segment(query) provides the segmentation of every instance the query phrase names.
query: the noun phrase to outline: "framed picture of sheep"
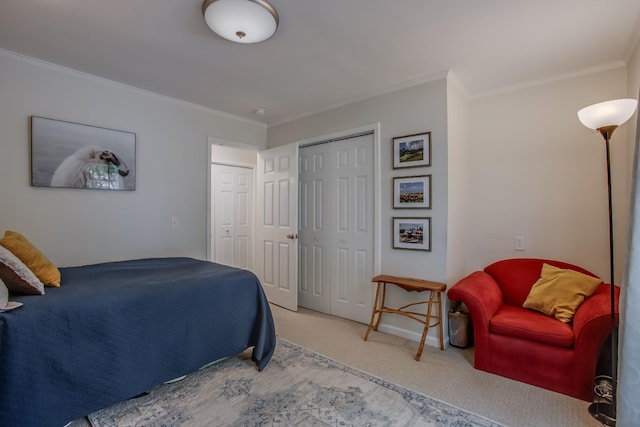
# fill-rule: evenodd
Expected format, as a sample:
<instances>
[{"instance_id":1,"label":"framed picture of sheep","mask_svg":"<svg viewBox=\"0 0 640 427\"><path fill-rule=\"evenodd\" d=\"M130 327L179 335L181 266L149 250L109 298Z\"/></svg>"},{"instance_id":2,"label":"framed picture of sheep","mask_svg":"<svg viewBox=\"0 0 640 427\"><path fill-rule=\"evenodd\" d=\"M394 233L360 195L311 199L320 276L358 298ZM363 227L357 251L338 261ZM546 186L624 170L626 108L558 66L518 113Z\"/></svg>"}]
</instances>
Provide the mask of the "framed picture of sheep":
<instances>
[{"instance_id":1,"label":"framed picture of sheep","mask_svg":"<svg viewBox=\"0 0 640 427\"><path fill-rule=\"evenodd\" d=\"M424 175L420 176L398 177L393 178L393 208L402 209L414 208L431 209L431 175Z\"/></svg>"},{"instance_id":2,"label":"framed picture of sheep","mask_svg":"<svg viewBox=\"0 0 640 427\"><path fill-rule=\"evenodd\" d=\"M38 187L52 187L115 190L135 190L136 134L128 132L40 117L31 116L31 185Z\"/></svg>"}]
</instances>

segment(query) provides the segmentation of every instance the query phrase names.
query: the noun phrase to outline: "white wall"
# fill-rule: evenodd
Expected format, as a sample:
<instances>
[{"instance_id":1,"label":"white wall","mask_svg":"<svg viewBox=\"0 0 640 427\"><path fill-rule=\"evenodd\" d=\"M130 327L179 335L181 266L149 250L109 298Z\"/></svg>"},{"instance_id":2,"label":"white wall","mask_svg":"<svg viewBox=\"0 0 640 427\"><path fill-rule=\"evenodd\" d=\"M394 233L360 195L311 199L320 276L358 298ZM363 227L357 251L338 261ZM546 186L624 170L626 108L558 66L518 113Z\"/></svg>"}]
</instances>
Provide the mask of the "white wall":
<instances>
[{"instance_id":1,"label":"white wall","mask_svg":"<svg viewBox=\"0 0 640 427\"><path fill-rule=\"evenodd\" d=\"M208 137L239 142L247 145L264 146L266 142L266 125L246 120L23 57L0 50L0 182L0 233L9 228L21 232L59 266L154 256L189 256L206 259L207 243L207 209ZM30 187L30 136L29 119L32 115L133 132L137 135L136 190L130 192ZM178 217L179 226L171 228L171 216Z\"/></svg>"},{"instance_id":2,"label":"white wall","mask_svg":"<svg viewBox=\"0 0 640 427\"><path fill-rule=\"evenodd\" d=\"M385 274L417 277L444 282L447 274L447 164L447 115L446 104L447 86L446 75L434 81L361 101L287 123L271 127L268 131L268 147L274 147L291 142L300 141L380 122L381 160L380 180L381 230L377 232L381 251L381 272ZM432 252L392 249L391 225L393 216L432 216ZM432 174L432 210L392 210L392 177L421 175ZM432 167L392 170L392 138L430 130L432 142ZM384 322L388 328L400 328L394 332L401 335L406 331L422 332L421 324L409 319L389 316ZM424 299L424 295L409 294L392 288L388 301L397 305L408 300Z\"/></svg>"},{"instance_id":3,"label":"white wall","mask_svg":"<svg viewBox=\"0 0 640 427\"><path fill-rule=\"evenodd\" d=\"M385 274L400 275L415 275L443 282L446 274L447 194L446 178L447 168L446 82L444 78L433 82L379 96L291 122L268 128L268 147L272 147L366 125L380 121L381 135L381 222L380 239L382 251L392 247L391 232L391 216L431 216L433 229L431 252L400 250L388 250L383 257L381 267ZM392 210L392 177L417 175L432 174L432 210ZM392 170L392 138L431 130L432 148L432 167Z\"/></svg>"},{"instance_id":4,"label":"white wall","mask_svg":"<svg viewBox=\"0 0 640 427\"><path fill-rule=\"evenodd\" d=\"M211 149L211 163L217 163L248 167L255 167L257 164L257 146L253 149L245 148L239 148L232 146L226 146L217 145L214 139L210 138L209 140L212 144Z\"/></svg>"},{"instance_id":5,"label":"white wall","mask_svg":"<svg viewBox=\"0 0 640 427\"><path fill-rule=\"evenodd\" d=\"M636 49L628 68L619 68L470 101L452 78L444 78L347 105L267 129L264 125L0 51L0 232L10 228L24 233L59 266L150 256L192 256L205 259L207 248L207 205L208 137L263 148L308 139L379 122L381 131L381 229L377 231L382 252L380 272L443 281L450 285L462 275L498 259L517 256L548 257L575 263L608 278L606 187L604 148L600 137L580 125L575 112L583 106L617 97L638 96L640 60ZM137 184L134 192L38 188L29 186L29 117L35 115L133 132L137 135ZM626 243L626 205L629 192L630 142L632 132L627 124L615 132L613 144L617 253L620 268ZM433 185L433 209L413 212L391 209L392 177L432 173ZM391 249L391 216L432 216L433 228L431 253ZM398 170L391 168L391 138L426 131L432 131L432 167ZM419 332L419 324L407 319L391 320L391 326ZM526 252L513 252L513 235L525 235ZM391 303L407 298L403 293L392 293ZM178 216L179 226L172 229L170 217Z\"/></svg>"},{"instance_id":6,"label":"white wall","mask_svg":"<svg viewBox=\"0 0 640 427\"><path fill-rule=\"evenodd\" d=\"M469 269L478 269L496 260L512 257L542 257L562 260L582 266L607 280L609 276L608 239L608 206L607 202L605 148L601 136L583 126L575 114L580 108L598 102L626 96L626 68L618 68L511 92L473 100L470 105L469 148L469 175L471 188L467 205L469 212L469 241L465 255ZM627 125L616 130L612 143L612 153L617 264L620 276L625 242L627 183L626 139ZM514 252L513 240L515 235L525 236L526 252Z\"/></svg>"},{"instance_id":7,"label":"white wall","mask_svg":"<svg viewBox=\"0 0 640 427\"><path fill-rule=\"evenodd\" d=\"M450 73L447 80L447 108L448 144L448 159L449 163L447 179L448 193L448 223L447 266L446 283L453 284L469 273L464 255L469 244L470 220L468 205L471 183L469 178L470 168L469 143L469 106L470 100L454 75Z\"/></svg>"},{"instance_id":8,"label":"white wall","mask_svg":"<svg viewBox=\"0 0 640 427\"><path fill-rule=\"evenodd\" d=\"M469 99L452 74L447 78L345 106L270 128L267 135L269 147L378 121L381 125L382 156L381 217L381 273L419 277L453 284L460 278L497 260L514 257L536 257L558 259L579 265L608 279L608 240L605 157L604 144L600 136L581 125L577 117L578 109L596 102L627 96L627 68L616 68L476 99ZM433 131L433 166L424 170L434 175L433 209L426 214L433 217L433 252L423 253L391 249L391 232L387 226L392 216L402 214L391 209L391 177L405 174L391 168L391 150L383 148L393 137L426 130ZM617 129L612 145L618 269L621 269L626 236L627 170L627 126ZM419 323L388 318L383 321L400 330L420 331ZM525 251L514 251L514 236L525 236ZM395 292L390 302L399 301L403 296ZM418 169L405 171L414 175Z\"/></svg>"}]
</instances>

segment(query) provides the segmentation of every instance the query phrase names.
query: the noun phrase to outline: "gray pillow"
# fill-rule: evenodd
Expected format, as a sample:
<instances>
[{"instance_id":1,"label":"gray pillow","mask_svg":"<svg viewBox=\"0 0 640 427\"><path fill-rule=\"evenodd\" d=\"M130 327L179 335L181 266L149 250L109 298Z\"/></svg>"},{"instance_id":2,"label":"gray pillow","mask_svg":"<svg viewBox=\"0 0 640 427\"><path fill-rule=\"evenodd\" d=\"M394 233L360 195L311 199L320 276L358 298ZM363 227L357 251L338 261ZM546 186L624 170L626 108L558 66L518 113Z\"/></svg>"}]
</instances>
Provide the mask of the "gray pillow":
<instances>
[{"instance_id":1,"label":"gray pillow","mask_svg":"<svg viewBox=\"0 0 640 427\"><path fill-rule=\"evenodd\" d=\"M10 293L28 295L41 295L45 293L44 289L44 285L26 265L21 261L10 251L2 246L0 246L0 279L4 282Z\"/></svg>"},{"instance_id":2,"label":"gray pillow","mask_svg":"<svg viewBox=\"0 0 640 427\"><path fill-rule=\"evenodd\" d=\"M0 281L0 309L1 309L7 306L9 293L7 288L3 281L1 279Z\"/></svg>"}]
</instances>

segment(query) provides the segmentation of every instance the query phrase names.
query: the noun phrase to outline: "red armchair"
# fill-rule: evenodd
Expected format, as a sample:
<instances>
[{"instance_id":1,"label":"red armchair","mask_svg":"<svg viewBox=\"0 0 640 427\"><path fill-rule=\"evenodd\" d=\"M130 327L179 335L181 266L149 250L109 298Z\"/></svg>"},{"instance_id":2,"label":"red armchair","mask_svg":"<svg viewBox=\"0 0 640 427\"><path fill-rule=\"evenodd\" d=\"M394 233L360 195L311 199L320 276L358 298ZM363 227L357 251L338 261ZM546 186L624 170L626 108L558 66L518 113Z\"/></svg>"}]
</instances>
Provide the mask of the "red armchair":
<instances>
[{"instance_id":1,"label":"red armchair","mask_svg":"<svg viewBox=\"0 0 640 427\"><path fill-rule=\"evenodd\" d=\"M596 291L579 306L571 323L564 323L540 312L521 308L532 286L539 279L543 263L566 269L571 269L596 277L593 273L576 266L558 261L531 258L502 260L488 266L482 271L474 272L454 285L448 292L448 298L453 301L462 301L469 310L473 324L475 348L474 368L589 401L593 401L593 386L597 362L603 344L611 330L611 317L610 284L600 284ZM617 318L618 312L619 287L615 287Z\"/></svg>"}]
</instances>

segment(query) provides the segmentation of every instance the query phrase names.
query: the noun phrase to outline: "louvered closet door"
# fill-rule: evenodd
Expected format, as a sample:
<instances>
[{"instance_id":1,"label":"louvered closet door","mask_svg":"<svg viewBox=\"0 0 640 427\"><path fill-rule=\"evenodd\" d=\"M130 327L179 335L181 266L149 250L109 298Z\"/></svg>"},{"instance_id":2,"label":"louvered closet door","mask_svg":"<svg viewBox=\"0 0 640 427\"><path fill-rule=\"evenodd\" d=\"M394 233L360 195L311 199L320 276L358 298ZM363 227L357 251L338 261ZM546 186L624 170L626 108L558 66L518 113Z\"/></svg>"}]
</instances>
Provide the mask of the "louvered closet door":
<instances>
[{"instance_id":1,"label":"louvered closet door","mask_svg":"<svg viewBox=\"0 0 640 427\"><path fill-rule=\"evenodd\" d=\"M370 281L373 271L373 134L328 143L300 148L300 280L299 284L300 306L362 322L367 324L371 312L372 288Z\"/></svg>"}]
</instances>

